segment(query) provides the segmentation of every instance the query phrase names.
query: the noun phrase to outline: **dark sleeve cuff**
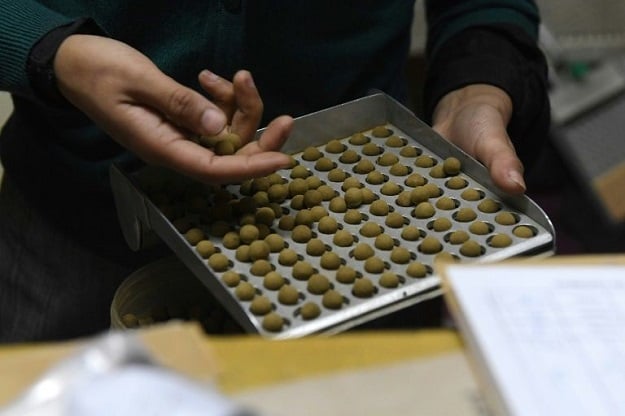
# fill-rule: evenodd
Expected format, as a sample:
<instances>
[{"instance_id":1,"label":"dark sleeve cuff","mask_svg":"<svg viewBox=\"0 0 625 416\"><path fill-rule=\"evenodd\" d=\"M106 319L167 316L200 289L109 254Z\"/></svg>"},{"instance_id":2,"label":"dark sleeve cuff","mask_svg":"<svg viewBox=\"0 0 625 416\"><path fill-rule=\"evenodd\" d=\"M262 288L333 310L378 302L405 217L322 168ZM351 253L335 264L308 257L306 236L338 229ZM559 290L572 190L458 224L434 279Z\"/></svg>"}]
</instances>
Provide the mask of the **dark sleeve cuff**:
<instances>
[{"instance_id":1,"label":"dark sleeve cuff","mask_svg":"<svg viewBox=\"0 0 625 416\"><path fill-rule=\"evenodd\" d=\"M63 41L70 36L76 34L89 34L106 36L105 32L90 18L81 18L71 23L55 28L44 35L31 49L28 57L26 70L29 81L33 90L38 97L47 104L57 106L67 106L68 102L59 91L56 82L56 78L54 72L54 59L57 51Z\"/></svg>"},{"instance_id":2,"label":"dark sleeve cuff","mask_svg":"<svg viewBox=\"0 0 625 416\"><path fill-rule=\"evenodd\" d=\"M429 60L424 91L424 107L426 120L431 123L434 109L439 100L446 94L456 89L472 84L480 83L493 85L505 90L513 102L513 114L508 126L508 132L516 147L521 160L527 164L531 163L531 156L547 135L550 121L550 108L548 94L547 64L544 55L537 46L535 41L522 30L511 25L501 25L483 27L476 27L464 30L443 43Z\"/></svg>"}]
</instances>

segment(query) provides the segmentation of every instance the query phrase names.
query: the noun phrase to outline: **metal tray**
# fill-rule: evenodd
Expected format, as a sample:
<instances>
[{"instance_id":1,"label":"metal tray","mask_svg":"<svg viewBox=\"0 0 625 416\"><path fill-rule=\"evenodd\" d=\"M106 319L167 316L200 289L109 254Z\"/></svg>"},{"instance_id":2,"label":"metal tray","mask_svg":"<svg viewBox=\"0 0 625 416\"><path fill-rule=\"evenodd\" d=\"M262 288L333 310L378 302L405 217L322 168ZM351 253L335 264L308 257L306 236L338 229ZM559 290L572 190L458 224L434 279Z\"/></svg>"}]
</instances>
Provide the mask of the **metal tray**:
<instances>
[{"instance_id":1,"label":"metal tray","mask_svg":"<svg viewBox=\"0 0 625 416\"><path fill-rule=\"evenodd\" d=\"M326 171L316 171L315 161L302 160L302 152L309 147L316 147L339 168L356 177L379 198L386 200L391 210L403 214L405 225L414 225L422 231L422 235L436 236L443 245L443 250L462 261L495 261L519 255L546 256L554 253L555 234L552 224L542 209L525 196L509 196L498 190L492 183L484 166L441 137L404 107L385 94L380 93L297 118L290 138L283 149L324 183L334 188L337 194L343 194L340 183L329 181ZM367 205L359 207L367 221L378 222L397 244L410 250L411 261L420 261L428 268L428 277L413 278L406 275L406 264L398 264L390 260L389 251L375 249L375 255L383 260L387 271L391 271L400 277L400 285L394 288L385 288L378 283L380 275L366 272L362 261L352 258L353 247L338 247L333 244L333 236L317 232L312 225L315 236L324 242L328 250L336 252L344 262L358 271L360 277L367 277L375 283L375 293L366 299L353 295L351 284L336 282L334 270L324 270L319 263L319 257L306 254L306 244L294 242L290 232L279 228L276 221L270 230L282 236L288 246L299 253L299 257L329 278L335 291L339 291L345 300L339 310L330 310L321 305L321 296L307 292L306 282L292 278L290 266L281 266L277 260L278 253L271 253L268 258L275 270L281 273L299 292L299 301L294 305L283 305L277 299L277 293L262 287L263 278L250 273L250 263L237 261L234 250L225 247L220 238L208 237L230 260L230 269L239 273L256 288L256 293L271 299L273 311L284 317L285 325L277 333L263 329L262 316L255 316L249 309L250 302L238 300L233 289L221 281L223 273L214 271L148 196L142 179L155 174L151 169L131 175L114 165L111 170L111 179L121 225L130 248L137 250L161 239L166 243L196 276L200 279L246 331L274 339L294 338L316 333L336 333L441 294L439 277L433 273L433 264L437 256L419 251L419 241L409 243L401 238L401 228L384 227L385 218L371 214ZM396 196L382 195L381 186L366 183L366 175L354 173L352 164L344 164L339 159L340 154L324 152L325 144L337 138L349 148L359 151L359 146L350 144L348 139L359 131L378 143L382 152L395 154L401 163L439 187L442 195L456 200L456 209L438 210L432 218L420 219L412 215L414 207L402 207L395 203ZM400 147L383 147L385 139L373 137L370 130L378 126L387 126L409 146L417 147L422 154L431 156L438 164L448 157L456 157L463 165L459 175L468 182L464 189L450 189L446 185L447 178L429 177L429 169L416 166L413 160L400 155ZM469 235L482 247L482 254L477 257L466 257L459 253L459 245L451 244L445 236L452 230L468 230L469 223L454 220L458 208L472 208L478 219L495 226L488 235ZM480 201L466 201L459 195L467 188L479 189L483 197L498 201L501 209L494 213L481 212L477 207ZM374 247L374 239L359 234L360 225L344 223L342 214L327 210L328 214L334 217L342 228L350 231L358 240ZM299 313L303 302L315 302L321 307L321 313L316 319L304 320ZM506 233L512 238L512 244L504 248L491 247L488 240L495 233ZM431 227L432 219L448 216L453 228L444 232L434 231ZM513 225L499 225L493 218L500 211L512 212L518 221ZM532 238L517 238L511 231L517 225L528 225L535 232ZM388 181L393 181L405 188L404 178L391 174L388 166L375 165ZM234 197L243 197L237 184L226 187ZM295 215L288 199L282 203L283 212ZM290 169L277 172L290 181ZM361 158L368 158L375 163L379 155L367 156L361 154ZM207 229L208 225L196 218L194 223ZM328 200L320 204L328 208ZM211 187L205 186L209 195Z\"/></svg>"}]
</instances>

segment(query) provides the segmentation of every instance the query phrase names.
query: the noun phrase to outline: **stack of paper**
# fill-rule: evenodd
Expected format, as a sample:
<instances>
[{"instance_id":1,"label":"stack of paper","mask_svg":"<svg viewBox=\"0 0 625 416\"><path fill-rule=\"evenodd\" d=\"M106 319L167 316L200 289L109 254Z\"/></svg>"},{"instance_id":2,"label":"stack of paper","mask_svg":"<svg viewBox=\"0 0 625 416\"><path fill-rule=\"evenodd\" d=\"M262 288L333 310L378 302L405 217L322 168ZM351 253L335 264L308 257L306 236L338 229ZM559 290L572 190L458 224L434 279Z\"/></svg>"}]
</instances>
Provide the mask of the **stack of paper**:
<instances>
[{"instance_id":1,"label":"stack of paper","mask_svg":"<svg viewBox=\"0 0 625 416\"><path fill-rule=\"evenodd\" d=\"M448 304L464 336L477 377L495 414L524 415L625 415L625 298L625 264L622 259L606 258L606 262L591 262L549 260L529 263L517 262L482 265L448 265L442 271Z\"/></svg>"}]
</instances>

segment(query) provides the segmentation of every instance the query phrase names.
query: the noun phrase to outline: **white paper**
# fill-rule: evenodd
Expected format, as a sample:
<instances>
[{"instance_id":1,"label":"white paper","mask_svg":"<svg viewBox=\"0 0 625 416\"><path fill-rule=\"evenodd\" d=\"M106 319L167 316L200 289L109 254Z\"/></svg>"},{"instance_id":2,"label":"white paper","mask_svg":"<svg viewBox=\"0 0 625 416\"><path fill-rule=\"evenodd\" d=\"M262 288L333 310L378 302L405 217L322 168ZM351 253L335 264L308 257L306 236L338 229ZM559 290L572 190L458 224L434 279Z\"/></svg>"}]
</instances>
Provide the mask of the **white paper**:
<instances>
[{"instance_id":1,"label":"white paper","mask_svg":"<svg viewBox=\"0 0 625 416\"><path fill-rule=\"evenodd\" d=\"M470 266L454 265L447 268L447 276L466 325L463 329L467 337L476 342L479 352L486 362L486 369L494 379L494 386L513 415L625 415L625 267L613 266L498 265Z\"/></svg>"}]
</instances>

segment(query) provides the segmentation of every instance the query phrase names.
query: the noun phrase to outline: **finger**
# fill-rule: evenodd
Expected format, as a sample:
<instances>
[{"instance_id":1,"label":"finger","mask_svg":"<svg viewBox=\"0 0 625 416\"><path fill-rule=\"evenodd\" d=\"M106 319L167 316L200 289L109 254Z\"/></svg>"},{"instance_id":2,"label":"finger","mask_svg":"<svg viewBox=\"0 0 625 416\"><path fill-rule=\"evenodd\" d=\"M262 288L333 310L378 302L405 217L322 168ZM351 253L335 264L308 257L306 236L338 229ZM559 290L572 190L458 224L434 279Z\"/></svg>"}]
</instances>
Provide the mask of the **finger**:
<instances>
[{"instance_id":1,"label":"finger","mask_svg":"<svg viewBox=\"0 0 625 416\"><path fill-rule=\"evenodd\" d=\"M141 85L147 85L151 87L133 91L133 98L140 102L152 107L164 114L170 121L176 124L196 133L209 136L214 135L222 131L227 123L227 117L221 109L197 92L180 84L156 70L147 72L145 76L145 82Z\"/></svg>"},{"instance_id":2,"label":"finger","mask_svg":"<svg viewBox=\"0 0 625 416\"><path fill-rule=\"evenodd\" d=\"M198 76L198 79L203 89L211 96L213 103L222 109L228 118L228 120L231 120L236 109L236 105L233 84L229 81L208 70L202 70Z\"/></svg>"},{"instance_id":3,"label":"finger","mask_svg":"<svg viewBox=\"0 0 625 416\"><path fill-rule=\"evenodd\" d=\"M237 72L233 79L233 83L236 105L237 109L234 114L231 124L232 131L236 133L246 141L251 140L260 124L263 112L263 103L259 93L254 82L251 74L247 71L242 70Z\"/></svg>"},{"instance_id":4,"label":"finger","mask_svg":"<svg viewBox=\"0 0 625 416\"><path fill-rule=\"evenodd\" d=\"M236 183L251 178L267 175L290 165L290 158L285 154L278 152L263 152L251 154L240 154L225 156L217 156L213 152L187 140L179 140L171 143L165 160L162 160L166 166L172 166L180 173L206 183L220 184L225 183Z\"/></svg>"},{"instance_id":5,"label":"finger","mask_svg":"<svg viewBox=\"0 0 625 416\"><path fill-rule=\"evenodd\" d=\"M280 116L273 120L267 127L258 140L251 141L236 153L248 155L269 151L279 150L287 140L292 130L293 124L293 119L289 116Z\"/></svg>"},{"instance_id":6,"label":"finger","mask_svg":"<svg viewBox=\"0 0 625 416\"><path fill-rule=\"evenodd\" d=\"M280 152L266 151L279 148L283 135L289 136L286 128L289 124L290 117L281 118L277 123L277 128L272 128L273 134L281 139L273 139L269 138L268 143L264 142L253 151L249 148L246 152L232 156L217 156L211 151L187 139L178 128L165 120L156 112L145 111L134 108L128 112L129 120L133 118L133 113L141 112L143 123L128 123L124 126L136 126L132 128L127 127L117 133L134 138L129 148L139 154L145 162L170 168L182 174L206 183L232 183L259 176L263 176L289 166L291 162L290 157Z\"/></svg>"},{"instance_id":7,"label":"finger","mask_svg":"<svg viewBox=\"0 0 625 416\"><path fill-rule=\"evenodd\" d=\"M513 194L520 194L526 192L526 185L523 176L524 167L517 156L514 148L506 133L504 132L498 136L492 136L492 138L482 140L476 145L475 152L476 157L485 164L495 184L504 191Z\"/></svg>"}]
</instances>

